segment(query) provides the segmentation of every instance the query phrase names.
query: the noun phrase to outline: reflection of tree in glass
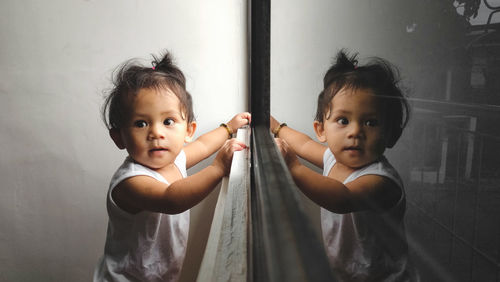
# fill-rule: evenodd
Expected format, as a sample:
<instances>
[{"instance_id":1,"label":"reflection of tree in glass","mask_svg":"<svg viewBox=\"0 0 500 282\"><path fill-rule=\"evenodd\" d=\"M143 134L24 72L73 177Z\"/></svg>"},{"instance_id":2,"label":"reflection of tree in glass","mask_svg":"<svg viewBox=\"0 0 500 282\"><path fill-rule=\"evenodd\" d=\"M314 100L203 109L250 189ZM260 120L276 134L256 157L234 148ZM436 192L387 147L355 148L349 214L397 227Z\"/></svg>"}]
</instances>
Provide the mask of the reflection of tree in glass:
<instances>
[{"instance_id":1,"label":"reflection of tree in glass","mask_svg":"<svg viewBox=\"0 0 500 282\"><path fill-rule=\"evenodd\" d=\"M404 0L402 1L391 1L398 12L400 27L400 39L397 44L405 58L401 63L412 78L412 96L420 98L444 100L449 93L453 92L452 100L459 101L463 99L465 89L469 87L466 83L470 80L466 70L470 69L470 60L466 47L470 39L466 38L470 25L469 20L477 16L481 0L426 0L420 1ZM453 82L452 87L445 82L451 78Z\"/></svg>"},{"instance_id":2,"label":"reflection of tree in glass","mask_svg":"<svg viewBox=\"0 0 500 282\"><path fill-rule=\"evenodd\" d=\"M456 1L452 1L452 2L457 4L457 8L459 7L463 7L463 16L467 19L465 20L470 20L470 18L475 18L478 14L479 7L481 2L481 0L454 0Z\"/></svg>"},{"instance_id":3,"label":"reflection of tree in glass","mask_svg":"<svg viewBox=\"0 0 500 282\"><path fill-rule=\"evenodd\" d=\"M449 49L455 49L463 46L466 28L470 26L469 20L477 16L481 0L428 0L424 1L402 1L394 4L400 6L396 11L401 11L401 16L404 21L407 33L411 33L412 44L421 43L417 46L427 47L431 49L439 49L444 52L449 52ZM439 50L431 50L434 52L440 53Z\"/></svg>"}]
</instances>

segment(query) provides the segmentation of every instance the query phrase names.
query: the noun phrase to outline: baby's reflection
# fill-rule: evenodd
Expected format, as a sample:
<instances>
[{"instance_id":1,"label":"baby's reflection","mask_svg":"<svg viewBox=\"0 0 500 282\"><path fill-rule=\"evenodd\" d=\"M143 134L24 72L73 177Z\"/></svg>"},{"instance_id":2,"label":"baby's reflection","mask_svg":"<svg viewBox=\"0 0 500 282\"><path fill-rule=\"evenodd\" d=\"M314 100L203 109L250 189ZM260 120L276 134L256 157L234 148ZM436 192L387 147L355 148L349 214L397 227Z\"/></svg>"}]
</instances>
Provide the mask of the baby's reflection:
<instances>
[{"instance_id":1,"label":"baby's reflection","mask_svg":"<svg viewBox=\"0 0 500 282\"><path fill-rule=\"evenodd\" d=\"M397 172L384 156L385 149L395 145L408 121L409 115L409 106L398 84L399 79L397 70L388 61L377 58L365 65L358 66L357 55L350 56L343 50L337 54L336 61L324 75L324 90L319 94L315 120L313 124L319 143L313 140L305 134L295 130L271 117L270 126L294 180L302 192L321 207L321 224L324 242L329 260L339 281L402 281L415 280L413 268L408 259L408 250L403 221L406 205L403 183ZM323 176L303 165L298 160L297 155L323 169Z\"/></svg>"}]
</instances>

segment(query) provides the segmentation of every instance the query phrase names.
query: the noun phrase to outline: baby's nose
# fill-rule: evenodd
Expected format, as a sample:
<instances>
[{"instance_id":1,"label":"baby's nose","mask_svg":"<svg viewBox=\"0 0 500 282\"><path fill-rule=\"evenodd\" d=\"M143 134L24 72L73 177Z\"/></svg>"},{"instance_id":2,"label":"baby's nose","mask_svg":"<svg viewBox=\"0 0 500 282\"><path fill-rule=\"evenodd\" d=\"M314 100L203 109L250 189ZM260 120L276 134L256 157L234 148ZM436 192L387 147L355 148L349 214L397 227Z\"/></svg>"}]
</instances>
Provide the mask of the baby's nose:
<instances>
[{"instance_id":1,"label":"baby's nose","mask_svg":"<svg viewBox=\"0 0 500 282\"><path fill-rule=\"evenodd\" d=\"M362 136L363 134L362 125L361 125L357 123L351 123L349 128L349 132L348 136L351 138L358 138Z\"/></svg>"},{"instance_id":2,"label":"baby's nose","mask_svg":"<svg viewBox=\"0 0 500 282\"><path fill-rule=\"evenodd\" d=\"M162 127L162 126L157 125L152 125L149 134L149 138L162 139L165 137L163 128Z\"/></svg>"}]
</instances>

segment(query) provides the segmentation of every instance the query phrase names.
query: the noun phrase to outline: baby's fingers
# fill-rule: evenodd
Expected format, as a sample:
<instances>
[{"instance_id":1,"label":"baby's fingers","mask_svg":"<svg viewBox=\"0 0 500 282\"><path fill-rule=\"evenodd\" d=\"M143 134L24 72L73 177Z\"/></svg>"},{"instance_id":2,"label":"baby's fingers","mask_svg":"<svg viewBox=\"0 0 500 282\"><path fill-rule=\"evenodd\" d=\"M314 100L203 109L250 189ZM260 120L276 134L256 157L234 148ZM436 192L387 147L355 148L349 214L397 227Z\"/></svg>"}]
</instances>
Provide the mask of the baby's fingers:
<instances>
[{"instance_id":1,"label":"baby's fingers","mask_svg":"<svg viewBox=\"0 0 500 282\"><path fill-rule=\"evenodd\" d=\"M236 151L240 151L247 148L246 144L243 142L237 139L234 139L234 138L227 141L226 142L230 145L233 150L233 152Z\"/></svg>"},{"instance_id":2,"label":"baby's fingers","mask_svg":"<svg viewBox=\"0 0 500 282\"><path fill-rule=\"evenodd\" d=\"M251 114L248 112L244 112L239 114L242 119L245 120L246 120L247 124L250 124L251 122Z\"/></svg>"},{"instance_id":3,"label":"baby's fingers","mask_svg":"<svg viewBox=\"0 0 500 282\"><path fill-rule=\"evenodd\" d=\"M274 138L275 142L283 156L285 156L287 152L288 146L288 145L285 140L284 140L280 138Z\"/></svg>"},{"instance_id":4,"label":"baby's fingers","mask_svg":"<svg viewBox=\"0 0 500 282\"><path fill-rule=\"evenodd\" d=\"M243 112L243 113L238 114L231 119L232 120L228 122L228 124L235 133L237 129L245 125L247 125L251 123L251 114L247 112Z\"/></svg>"},{"instance_id":5,"label":"baby's fingers","mask_svg":"<svg viewBox=\"0 0 500 282\"><path fill-rule=\"evenodd\" d=\"M285 161L289 167L292 165L297 163L298 161L296 154L293 150L287 143L284 139L279 138L275 138L275 141L281 153L285 160Z\"/></svg>"},{"instance_id":6,"label":"baby's fingers","mask_svg":"<svg viewBox=\"0 0 500 282\"><path fill-rule=\"evenodd\" d=\"M233 138L234 139L227 140L226 142L219 151L213 163L216 166L220 166L223 170L226 176L227 174L228 176L230 169L233 155L235 151L240 151L246 148L248 148L247 147L244 142L238 140Z\"/></svg>"}]
</instances>

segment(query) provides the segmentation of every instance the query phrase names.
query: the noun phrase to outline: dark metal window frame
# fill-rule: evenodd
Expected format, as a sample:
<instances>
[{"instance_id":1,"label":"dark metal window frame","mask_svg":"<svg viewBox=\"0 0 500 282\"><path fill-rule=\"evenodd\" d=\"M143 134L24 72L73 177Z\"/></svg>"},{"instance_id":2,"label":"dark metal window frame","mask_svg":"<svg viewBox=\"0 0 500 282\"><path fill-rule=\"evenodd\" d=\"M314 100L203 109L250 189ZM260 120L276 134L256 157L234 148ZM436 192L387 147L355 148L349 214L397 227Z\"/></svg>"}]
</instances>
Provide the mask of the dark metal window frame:
<instances>
[{"instance_id":1,"label":"dark metal window frame","mask_svg":"<svg viewBox=\"0 0 500 282\"><path fill-rule=\"evenodd\" d=\"M299 192L274 141L269 129L270 105L270 0L250 0L250 19L250 107L252 114L252 127L251 146L252 150L251 187L251 225L249 237L249 281L334 281L331 273L320 237L315 232L299 201Z\"/></svg>"}]
</instances>

